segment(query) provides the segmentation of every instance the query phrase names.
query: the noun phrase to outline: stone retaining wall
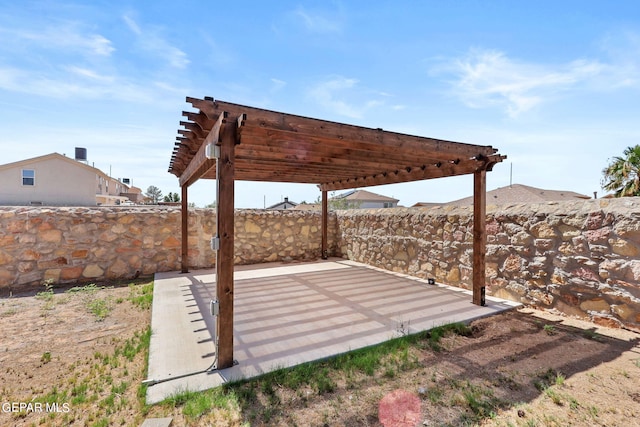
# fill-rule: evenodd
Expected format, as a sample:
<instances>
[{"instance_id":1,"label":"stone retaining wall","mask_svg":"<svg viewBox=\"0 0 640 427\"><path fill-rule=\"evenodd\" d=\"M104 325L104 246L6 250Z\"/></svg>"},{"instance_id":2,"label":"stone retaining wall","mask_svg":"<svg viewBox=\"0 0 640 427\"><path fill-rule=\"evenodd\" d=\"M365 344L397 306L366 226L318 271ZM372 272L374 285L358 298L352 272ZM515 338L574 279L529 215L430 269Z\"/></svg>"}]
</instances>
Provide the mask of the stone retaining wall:
<instances>
[{"instance_id":1,"label":"stone retaining wall","mask_svg":"<svg viewBox=\"0 0 640 427\"><path fill-rule=\"evenodd\" d=\"M640 329L640 198L628 198L498 207L487 206L487 293L527 304L589 319L600 324ZM38 288L48 279L57 284L122 279L181 269L180 208L117 207L67 208L0 207L0 294ZM423 277L432 277L441 282L466 288L472 287L472 208L441 207L429 209L389 209L340 211L331 214L329 221L329 253L383 268ZM320 212L292 211L236 210L235 262L239 264L316 259L320 256ZM215 256L208 246L216 224L212 209L189 209L189 265L191 269L210 268L215 265Z\"/></svg>"},{"instance_id":2,"label":"stone retaining wall","mask_svg":"<svg viewBox=\"0 0 640 427\"><path fill-rule=\"evenodd\" d=\"M181 270L181 224L179 208L141 207L82 207L64 208L0 207L0 295L31 289L39 289L47 280L56 283L69 283L131 278L163 271ZM291 211L238 210L236 214L235 225L236 231L235 248L237 265L282 260L315 259L320 256L320 214ZM193 269L210 268L215 265L215 254L210 248L210 240L215 230L215 216L212 209L189 209L189 240L188 265ZM331 226L330 241L335 240L335 217Z\"/></svg>"},{"instance_id":3,"label":"stone retaining wall","mask_svg":"<svg viewBox=\"0 0 640 427\"><path fill-rule=\"evenodd\" d=\"M584 318L609 326L625 326L640 330L640 198L626 198L497 207L488 206L487 213L488 244L487 249L487 294ZM470 288L472 283L472 255L473 217L471 208L440 207L433 209L385 209L365 211L343 211L338 214L338 248L347 258L390 270L438 280L451 285Z\"/></svg>"}]
</instances>

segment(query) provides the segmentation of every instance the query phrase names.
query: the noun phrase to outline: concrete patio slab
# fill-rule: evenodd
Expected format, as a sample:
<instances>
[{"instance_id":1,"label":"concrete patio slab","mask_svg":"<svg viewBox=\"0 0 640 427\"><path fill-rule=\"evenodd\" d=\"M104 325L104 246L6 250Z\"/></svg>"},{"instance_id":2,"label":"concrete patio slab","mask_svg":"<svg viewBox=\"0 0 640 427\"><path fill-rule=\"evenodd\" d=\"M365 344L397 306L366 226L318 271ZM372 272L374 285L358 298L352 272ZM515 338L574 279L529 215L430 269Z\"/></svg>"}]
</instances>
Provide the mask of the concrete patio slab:
<instances>
[{"instance_id":1,"label":"concrete patio slab","mask_svg":"<svg viewBox=\"0 0 640 427\"><path fill-rule=\"evenodd\" d=\"M153 404L182 391L200 391L218 386L226 382L253 377L281 368L330 357L356 349L373 345L409 333L414 333L452 322L466 322L514 308L520 304L487 296L487 306L481 307L471 304L471 291L439 284L431 285L425 280L341 259L290 264L277 263L235 267L234 356L238 365L222 370L210 370L215 361L215 317L210 314L209 303L215 296L215 273L209 269L183 274L176 272L156 274L155 280L148 376L147 402Z\"/></svg>"}]
</instances>

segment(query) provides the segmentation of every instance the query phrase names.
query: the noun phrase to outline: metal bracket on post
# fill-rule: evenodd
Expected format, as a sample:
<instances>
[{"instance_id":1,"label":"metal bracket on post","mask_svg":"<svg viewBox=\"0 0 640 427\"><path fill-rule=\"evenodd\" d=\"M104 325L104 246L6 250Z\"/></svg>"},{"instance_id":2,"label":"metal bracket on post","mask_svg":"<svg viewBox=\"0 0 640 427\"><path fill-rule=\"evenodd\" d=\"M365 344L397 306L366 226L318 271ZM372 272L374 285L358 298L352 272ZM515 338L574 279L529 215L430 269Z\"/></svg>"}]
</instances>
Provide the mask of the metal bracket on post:
<instances>
[{"instance_id":1,"label":"metal bracket on post","mask_svg":"<svg viewBox=\"0 0 640 427\"><path fill-rule=\"evenodd\" d=\"M217 236L215 236L211 238L210 245L212 250L214 251L218 251L220 247L220 238Z\"/></svg>"},{"instance_id":2,"label":"metal bracket on post","mask_svg":"<svg viewBox=\"0 0 640 427\"><path fill-rule=\"evenodd\" d=\"M211 300L210 305L211 316L218 316L219 314L219 302L216 298L215 300Z\"/></svg>"},{"instance_id":3,"label":"metal bracket on post","mask_svg":"<svg viewBox=\"0 0 640 427\"><path fill-rule=\"evenodd\" d=\"M220 157L220 146L215 144L216 143L210 143L206 145L205 150L205 155L207 159L219 159Z\"/></svg>"}]
</instances>

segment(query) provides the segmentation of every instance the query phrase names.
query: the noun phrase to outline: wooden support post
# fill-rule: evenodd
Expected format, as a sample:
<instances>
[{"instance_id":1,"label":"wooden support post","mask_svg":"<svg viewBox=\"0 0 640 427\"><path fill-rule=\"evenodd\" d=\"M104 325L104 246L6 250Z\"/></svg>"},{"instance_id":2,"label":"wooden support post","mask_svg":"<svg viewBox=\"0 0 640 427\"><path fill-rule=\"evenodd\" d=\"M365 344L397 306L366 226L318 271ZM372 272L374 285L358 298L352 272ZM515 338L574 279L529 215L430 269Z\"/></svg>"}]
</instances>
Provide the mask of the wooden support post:
<instances>
[{"instance_id":1,"label":"wooden support post","mask_svg":"<svg viewBox=\"0 0 640 427\"><path fill-rule=\"evenodd\" d=\"M326 190L322 190L322 203L321 226L321 255L322 259L328 259L328 196Z\"/></svg>"},{"instance_id":2,"label":"wooden support post","mask_svg":"<svg viewBox=\"0 0 640 427\"><path fill-rule=\"evenodd\" d=\"M485 264L487 236L486 231L486 170L483 168L474 173L474 220L473 243L473 303L481 306L485 306Z\"/></svg>"},{"instance_id":3,"label":"wooden support post","mask_svg":"<svg viewBox=\"0 0 640 427\"><path fill-rule=\"evenodd\" d=\"M188 186L184 184L181 188L182 195L181 202L181 244L181 273L188 273L188 202L187 198L188 190Z\"/></svg>"},{"instance_id":4,"label":"wooden support post","mask_svg":"<svg viewBox=\"0 0 640 427\"><path fill-rule=\"evenodd\" d=\"M219 313L217 321L218 355L218 369L224 369L233 366L234 284L234 175L236 127L237 123L231 122L226 125L220 139L220 157L217 161L216 174L217 196L217 236L219 240L219 249L217 253L216 268L216 291L219 304Z\"/></svg>"}]
</instances>

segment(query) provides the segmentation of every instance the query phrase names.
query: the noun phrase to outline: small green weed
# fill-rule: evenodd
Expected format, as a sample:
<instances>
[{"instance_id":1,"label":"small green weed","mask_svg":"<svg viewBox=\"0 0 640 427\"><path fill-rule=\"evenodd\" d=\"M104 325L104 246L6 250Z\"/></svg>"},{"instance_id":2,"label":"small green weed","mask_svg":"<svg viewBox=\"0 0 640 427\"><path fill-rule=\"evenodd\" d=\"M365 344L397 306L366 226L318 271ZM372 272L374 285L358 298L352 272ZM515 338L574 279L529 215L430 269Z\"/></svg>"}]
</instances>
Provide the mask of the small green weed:
<instances>
[{"instance_id":1,"label":"small green weed","mask_svg":"<svg viewBox=\"0 0 640 427\"><path fill-rule=\"evenodd\" d=\"M129 383L125 381L123 381L117 386L113 386L111 390L111 391L113 394L117 394L119 395L124 394L128 387Z\"/></svg>"},{"instance_id":2,"label":"small green weed","mask_svg":"<svg viewBox=\"0 0 640 427\"><path fill-rule=\"evenodd\" d=\"M49 363L51 360L51 353L49 352L45 352L41 357L41 362L44 364Z\"/></svg>"},{"instance_id":3,"label":"small green weed","mask_svg":"<svg viewBox=\"0 0 640 427\"><path fill-rule=\"evenodd\" d=\"M553 388L546 388L544 392L546 396L550 398L553 402L555 404L562 407L563 403L562 398L560 394L556 392Z\"/></svg>"},{"instance_id":4,"label":"small green weed","mask_svg":"<svg viewBox=\"0 0 640 427\"><path fill-rule=\"evenodd\" d=\"M116 358L120 355L124 356L128 361L132 361L135 356L143 350L148 349L150 342L151 333L151 329L149 327L143 331L136 332L132 338L125 341L125 342L121 347L117 347L114 353L114 358Z\"/></svg>"},{"instance_id":5,"label":"small green weed","mask_svg":"<svg viewBox=\"0 0 640 427\"><path fill-rule=\"evenodd\" d=\"M110 422L109 418L101 418L101 419L92 424L91 427L108 427L110 423Z\"/></svg>"},{"instance_id":6,"label":"small green weed","mask_svg":"<svg viewBox=\"0 0 640 427\"><path fill-rule=\"evenodd\" d=\"M145 284L139 285L135 285L133 284L129 285L130 293L128 299L132 304L139 308L143 310L147 310L151 308L153 300L153 286L154 284L152 280L151 282Z\"/></svg>"},{"instance_id":7,"label":"small green weed","mask_svg":"<svg viewBox=\"0 0 640 427\"><path fill-rule=\"evenodd\" d=\"M564 376L551 368L548 368L547 371L538 374L534 380L534 385L539 391L543 392L552 385L556 384L560 385L564 383Z\"/></svg>"},{"instance_id":8,"label":"small green weed","mask_svg":"<svg viewBox=\"0 0 640 427\"><path fill-rule=\"evenodd\" d=\"M492 389L484 388L473 384L467 381L462 392L466 404L476 417L476 422L483 418L489 417L494 413L498 405L498 401L494 398Z\"/></svg>"},{"instance_id":9,"label":"small green weed","mask_svg":"<svg viewBox=\"0 0 640 427\"><path fill-rule=\"evenodd\" d=\"M545 324L543 328L544 331L549 335L553 335L556 333L554 325L546 324Z\"/></svg>"},{"instance_id":10,"label":"small green weed","mask_svg":"<svg viewBox=\"0 0 640 427\"><path fill-rule=\"evenodd\" d=\"M210 411L213 406L213 402L210 393L199 393L193 398L188 400L185 404L183 410L184 415L190 418L197 418Z\"/></svg>"},{"instance_id":11,"label":"small green weed","mask_svg":"<svg viewBox=\"0 0 640 427\"><path fill-rule=\"evenodd\" d=\"M53 386L50 392L43 396L42 396L34 401L45 403L49 403L51 404L61 402L65 402L68 400L68 396L67 391L59 391L57 387Z\"/></svg>"},{"instance_id":12,"label":"small green weed","mask_svg":"<svg viewBox=\"0 0 640 427\"><path fill-rule=\"evenodd\" d=\"M196 394L193 398L188 399L184 405L183 409L183 413L186 417L194 419L198 418L214 409L233 409L238 407L237 395L232 391L220 389L219 388Z\"/></svg>"},{"instance_id":13,"label":"small green weed","mask_svg":"<svg viewBox=\"0 0 640 427\"><path fill-rule=\"evenodd\" d=\"M12 316L18 313L18 310L15 308L11 308L4 311L1 314L0 312L0 317L7 317Z\"/></svg>"},{"instance_id":14,"label":"small green weed","mask_svg":"<svg viewBox=\"0 0 640 427\"><path fill-rule=\"evenodd\" d=\"M106 289L106 288L102 286L98 286L94 283L93 283L82 286L79 286L73 287L67 290L66 293L72 294L77 293L87 293L91 294L96 292L97 291L102 289Z\"/></svg>"},{"instance_id":15,"label":"small green weed","mask_svg":"<svg viewBox=\"0 0 640 427\"><path fill-rule=\"evenodd\" d=\"M583 331L583 336L588 339L590 339L596 341L601 341L601 339L600 335L595 332L594 330L590 329Z\"/></svg>"},{"instance_id":16,"label":"small green weed","mask_svg":"<svg viewBox=\"0 0 640 427\"><path fill-rule=\"evenodd\" d=\"M87 305L88 310L96 317L98 321L102 321L108 316L112 309L112 306L109 299L97 298L99 299L93 299L88 302Z\"/></svg>"},{"instance_id":17,"label":"small green weed","mask_svg":"<svg viewBox=\"0 0 640 427\"><path fill-rule=\"evenodd\" d=\"M429 401L435 404L439 403L442 399L444 395L444 391L441 389L436 387L432 387L427 390L427 397Z\"/></svg>"},{"instance_id":18,"label":"small green weed","mask_svg":"<svg viewBox=\"0 0 640 427\"><path fill-rule=\"evenodd\" d=\"M53 281L52 279L48 279L42 284L45 288L45 290L37 293L35 297L38 299L48 302L52 301L52 300L54 296L53 285Z\"/></svg>"},{"instance_id":19,"label":"small green weed","mask_svg":"<svg viewBox=\"0 0 640 427\"><path fill-rule=\"evenodd\" d=\"M337 385L330 376L328 368L323 368L320 373L315 379L314 387L320 395L333 392L336 389Z\"/></svg>"},{"instance_id":20,"label":"small green weed","mask_svg":"<svg viewBox=\"0 0 640 427\"><path fill-rule=\"evenodd\" d=\"M111 298L96 298L95 294L99 291L108 288L104 286L99 286L94 283L91 283L86 285L73 287L67 290L64 294L71 295L83 295L84 300L88 311L96 317L98 321L104 320L109 314L113 308L113 304Z\"/></svg>"},{"instance_id":21,"label":"small green weed","mask_svg":"<svg viewBox=\"0 0 640 427\"><path fill-rule=\"evenodd\" d=\"M573 397L569 397L569 407L573 410L575 410L579 408L580 406L579 402L574 398Z\"/></svg>"},{"instance_id":22,"label":"small green weed","mask_svg":"<svg viewBox=\"0 0 640 427\"><path fill-rule=\"evenodd\" d=\"M375 349L366 349L362 350L358 350L345 354L333 359L333 367L347 372L358 371L362 372L369 376L373 376L377 368L380 366L381 362L382 352L378 351Z\"/></svg>"},{"instance_id":23,"label":"small green weed","mask_svg":"<svg viewBox=\"0 0 640 427\"><path fill-rule=\"evenodd\" d=\"M189 401L195 398L200 393L186 390L188 391L179 392L172 395L163 401L164 404L173 407L178 407L183 405Z\"/></svg>"},{"instance_id":24,"label":"small green weed","mask_svg":"<svg viewBox=\"0 0 640 427\"><path fill-rule=\"evenodd\" d=\"M472 336L472 330L466 325L462 323L453 323L434 328L427 332L428 342L428 346L434 351L441 351L442 349L441 342L442 338L453 335L468 336Z\"/></svg>"},{"instance_id":25,"label":"small green weed","mask_svg":"<svg viewBox=\"0 0 640 427\"><path fill-rule=\"evenodd\" d=\"M71 391L71 404L75 405L86 402L87 400L88 383L84 382L79 385L74 387Z\"/></svg>"}]
</instances>

